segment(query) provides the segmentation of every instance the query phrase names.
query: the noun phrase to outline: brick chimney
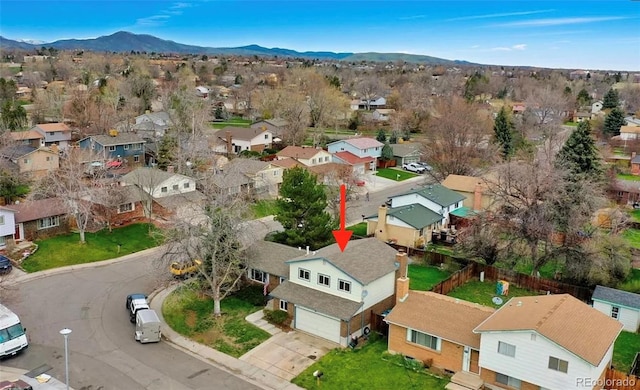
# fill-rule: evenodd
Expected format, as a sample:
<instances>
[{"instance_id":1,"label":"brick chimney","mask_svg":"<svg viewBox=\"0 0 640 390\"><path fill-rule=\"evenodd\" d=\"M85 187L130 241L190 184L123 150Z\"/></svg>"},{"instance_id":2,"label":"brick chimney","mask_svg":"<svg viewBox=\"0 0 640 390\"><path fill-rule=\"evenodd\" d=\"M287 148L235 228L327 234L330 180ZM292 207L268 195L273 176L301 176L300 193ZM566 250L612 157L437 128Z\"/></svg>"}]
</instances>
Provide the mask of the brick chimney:
<instances>
[{"instance_id":1,"label":"brick chimney","mask_svg":"<svg viewBox=\"0 0 640 390\"><path fill-rule=\"evenodd\" d=\"M477 211L482 209L482 197L483 189L481 184L480 182L475 185L474 191L473 206L473 211Z\"/></svg>"},{"instance_id":2,"label":"brick chimney","mask_svg":"<svg viewBox=\"0 0 640 390\"><path fill-rule=\"evenodd\" d=\"M388 240L386 229L387 206L384 204L379 207L378 216L378 221L375 232L374 231L374 236L384 241Z\"/></svg>"},{"instance_id":3,"label":"brick chimney","mask_svg":"<svg viewBox=\"0 0 640 390\"><path fill-rule=\"evenodd\" d=\"M226 139L227 153L229 156L232 152L232 138L231 133L230 131L226 131Z\"/></svg>"},{"instance_id":4,"label":"brick chimney","mask_svg":"<svg viewBox=\"0 0 640 390\"><path fill-rule=\"evenodd\" d=\"M396 255L396 261L399 265L395 275L397 276L396 283L396 303L401 303L407 298L409 291L408 264L408 254L400 250Z\"/></svg>"}]
</instances>

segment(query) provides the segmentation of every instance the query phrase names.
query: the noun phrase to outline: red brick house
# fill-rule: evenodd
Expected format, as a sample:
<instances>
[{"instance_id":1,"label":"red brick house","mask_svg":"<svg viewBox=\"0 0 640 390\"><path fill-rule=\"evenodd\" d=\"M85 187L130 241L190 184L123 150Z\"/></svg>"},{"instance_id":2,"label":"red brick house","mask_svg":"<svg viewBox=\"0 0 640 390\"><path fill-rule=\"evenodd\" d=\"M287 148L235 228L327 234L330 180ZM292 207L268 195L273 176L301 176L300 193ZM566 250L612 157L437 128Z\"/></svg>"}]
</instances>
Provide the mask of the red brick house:
<instances>
[{"instance_id":1,"label":"red brick house","mask_svg":"<svg viewBox=\"0 0 640 390\"><path fill-rule=\"evenodd\" d=\"M11 209L15 211L15 220L16 226L14 240L18 242L25 240L32 241L69 233L70 231L70 220L65 209L63 201L58 198L50 198L35 201L21 202L17 204L11 205Z\"/></svg>"}]
</instances>

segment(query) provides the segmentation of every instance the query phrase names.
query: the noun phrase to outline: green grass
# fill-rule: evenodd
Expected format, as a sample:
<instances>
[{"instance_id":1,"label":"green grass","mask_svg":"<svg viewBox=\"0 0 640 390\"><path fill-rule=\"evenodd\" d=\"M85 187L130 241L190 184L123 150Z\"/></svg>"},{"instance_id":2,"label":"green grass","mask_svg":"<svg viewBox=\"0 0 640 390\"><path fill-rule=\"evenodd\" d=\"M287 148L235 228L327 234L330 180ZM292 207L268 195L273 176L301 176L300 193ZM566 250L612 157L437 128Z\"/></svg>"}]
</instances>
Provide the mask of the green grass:
<instances>
[{"instance_id":1,"label":"green grass","mask_svg":"<svg viewBox=\"0 0 640 390\"><path fill-rule=\"evenodd\" d=\"M630 332L626 331L622 331L615 342L613 356L613 364L616 370L628 373L631 368L634 359L637 352L640 352L640 334Z\"/></svg>"},{"instance_id":2,"label":"green grass","mask_svg":"<svg viewBox=\"0 0 640 390\"><path fill-rule=\"evenodd\" d=\"M438 244L431 242L425 248L426 251L428 251L440 253L445 255L452 256L454 255L454 250L452 246L450 246Z\"/></svg>"},{"instance_id":3,"label":"green grass","mask_svg":"<svg viewBox=\"0 0 640 390\"><path fill-rule=\"evenodd\" d=\"M331 351L292 380L293 383L306 389L332 390L365 389L377 390L386 389L418 389L441 390L450 381L423 373L411 370L397 364L402 358L398 356L392 356L386 353L387 347L387 339L380 339L375 342L373 336L367 345L359 349L354 350L348 349L336 349ZM319 385L313 374L317 370L324 373Z\"/></svg>"},{"instance_id":4,"label":"green grass","mask_svg":"<svg viewBox=\"0 0 640 390\"><path fill-rule=\"evenodd\" d=\"M353 234L357 236L364 237L368 236L367 235L367 223L365 222L361 222L357 224L347 227L346 230L350 230L354 232Z\"/></svg>"},{"instance_id":5,"label":"green grass","mask_svg":"<svg viewBox=\"0 0 640 390\"><path fill-rule=\"evenodd\" d=\"M242 127L249 127L252 123L252 121L247 119L237 118L232 118L223 122L216 122L210 123L210 126L215 129L219 129L223 128L227 126Z\"/></svg>"},{"instance_id":6,"label":"green grass","mask_svg":"<svg viewBox=\"0 0 640 390\"><path fill-rule=\"evenodd\" d=\"M640 269L631 269L630 273L626 280L617 286L618 289L635 293L640 293Z\"/></svg>"},{"instance_id":7,"label":"green grass","mask_svg":"<svg viewBox=\"0 0 640 390\"><path fill-rule=\"evenodd\" d=\"M410 290L416 290L429 291L434 286L449 277L451 273L432 266L427 266L416 264L410 264L408 267L408 274L410 281Z\"/></svg>"},{"instance_id":8,"label":"green grass","mask_svg":"<svg viewBox=\"0 0 640 390\"><path fill-rule=\"evenodd\" d=\"M632 220L636 222L640 222L640 209L636 209L629 212L630 215Z\"/></svg>"},{"instance_id":9,"label":"green grass","mask_svg":"<svg viewBox=\"0 0 640 390\"><path fill-rule=\"evenodd\" d=\"M531 275L532 269L533 267L531 263L525 259L520 259L515 266L505 263L496 263L495 266L499 268L506 269L511 269L522 274ZM556 270L561 270L562 267L558 265L556 261L551 260L545 264L539 269L540 275L543 278L549 279L553 279L556 273Z\"/></svg>"},{"instance_id":10,"label":"green grass","mask_svg":"<svg viewBox=\"0 0 640 390\"><path fill-rule=\"evenodd\" d=\"M153 233L157 231L152 225L152 235L149 234L149 225L140 223L114 229L110 233L107 229L94 233L85 233L85 244L79 243L79 233L58 236L43 240L34 241L39 247L38 251L29 257L22 263L22 267L28 272L33 272L71 265L95 262L119 257L159 245L158 239Z\"/></svg>"},{"instance_id":11,"label":"green grass","mask_svg":"<svg viewBox=\"0 0 640 390\"><path fill-rule=\"evenodd\" d=\"M638 229L637 229L630 228L623 231L622 236L627 242L631 247L640 249L640 230Z\"/></svg>"},{"instance_id":12,"label":"green grass","mask_svg":"<svg viewBox=\"0 0 640 390\"><path fill-rule=\"evenodd\" d=\"M640 176L636 175L619 173L616 175L618 179L622 180L633 181L640 181Z\"/></svg>"},{"instance_id":13,"label":"green grass","mask_svg":"<svg viewBox=\"0 0 640 390\"><path fill-rule=\"evenodd\" d=\"M253 214L253 218L261 218L272 215L276 215L278 211L277 204L276 200L259 200L251 206Z\"/></svg>"},{"instance_id":14,"label":"green grass","mask_svg":"<svg viewBox=\"0 0 640 390\"><path fill-rule=\"evenodd\" d=\"M568 126L577 127L579 123L578 122L574 122L568 121L570 122L565 122L564 125Z\"/></svg>"},{"instance_id":15,"label":"green grass","mask_svg":"<svg viewBox=\"0 0 640 390\"><path fill-rule=\"evenodd\" d=\"M213 300L207 296L202 296L196 291L197 287L192 284L188 284L175 290L165 301L162 308L163 315L168 325L177 332L196 341L229 355L237 358L254 348L270 337L269 333L246 321L245 316L263 308L260 306L255 306L247 301L234 296L230 296L221 301L222 316L218 318L213 316Z\"/></svg>"},{"instance_id":16,"label":"green grass","mask_svg":"<svg viewBox=\"0 0 640 390\"><path fill-rule=\"evenodd\" d=\"M382 168L378 169L376 175L382 177L396 181L403 181L420 175L398 169L386 168Z\"/></svg>"},{"instance_id":17,"label":"green grass","mask_svg":"<svg viewBox=\"0 0 640 390\"><path fill-rule=\"evenodd\" d=\"M473 280L453 290L447 295L464 300L477 303L486 306L494 308L500 307L492 302L492 298L496 296L496 282L485 280L483 283L477 280ZM510 283L509 290L509 295L501 297L505 304L511 297L538 295L536 292L517 287Z\"/></svg>"}]
</instances>

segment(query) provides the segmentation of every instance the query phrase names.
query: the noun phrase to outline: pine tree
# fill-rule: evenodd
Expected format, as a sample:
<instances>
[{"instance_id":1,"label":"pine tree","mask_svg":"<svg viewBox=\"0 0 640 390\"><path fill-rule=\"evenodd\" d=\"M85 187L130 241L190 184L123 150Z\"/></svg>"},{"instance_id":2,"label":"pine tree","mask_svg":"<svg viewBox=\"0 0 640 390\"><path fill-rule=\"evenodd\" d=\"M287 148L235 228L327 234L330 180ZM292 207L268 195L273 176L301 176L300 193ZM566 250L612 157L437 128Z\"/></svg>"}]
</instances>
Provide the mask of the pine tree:
<instances>
[{"instance_id":1,"label":"pine tree","mask_svg":"<svg viewBox=\"0 0 640 390\"><path fill-rule=\"evenodd\" d=\"M376 140L383 143L385 142L387 138L386 133L384 130L385 129L379 129L378 134L377 132Z\"/></svg>"},{"instance_id":2,"label":"pine tree","mask_svg":"<svg viewBox=\"0 0 640 390\"><path fill-rule=\"evenodd\" d=\"M385 143L381 151L381 160L386 161L392 160L394 157L393 153L393 149L388 142L385 142Z\"/></svg>"},{"instance_id":3,"label":"pine tree","mask_svg":"<svg viewBox=\"0 0 640 390\"><path fill-rule=\"evenodd\" d=\"M515 150L514 141L514 126L504 107L502 107L495 118L494 126L494 130L496 141L501 146L501 153L503 160L508 160L510 156L512 156Z\"/></svg>"},{"instance_id":4,"label":"pine tree","mask_svg":"<svg viewBox=\"0 0 640 390\"><path fill-rule=\"evenodd\" d=\"M578 124L578 126L571 134L559 152L556 157L556 165L567 169L574 175L583 175L592 179L600 178L603 172L599 155L595 143L595 141L591 134L591 129L590 122L585 121Z\"/></svg>"},{"instance_id":5,"label":"pine tree","mask_svg":"<svg viewBox=\"0 0 640 390\"><path fill-rule=\"evenodd\" d=\"M591 104L591 97L587 91L583 87L579 92L576 99L577 105L579 107L584 107Z\"/></svg>"},{"instance_id":6,"label":"pine tree","mask_svg":"<svg viewBox=\"0 0 640 390\"><path fill-rule=\"evenodd\" d=\"M322 185L317 184L317 177L299 166L285 171L280 191L281 197L277 202L279 212L274 219L282 224L284 231L275 234L275 241L291 246L298 247L310 246L314 250L330 244L333 240L332 230L336 227L332 217L326 212L327 204L326 194Z\"/></svg>"},{"instance_id":7,"label":"pine tree","mask_svg":"<svg viewBox=\"0 0 640 390\"><path fill-rule=\"evenodd\" d=\"M394 130L391 134L389 138L389 143L392 144L396 144L398 141L398 132Z\"/></svg>"},{"instance_id":8,"label":"pine tree","mask_svg":"<svg viewBox=\"0 0 640 390\"><path fill-rule=\"evenodd\" d=\"M616 136L620 134L620 128L625 124L624 116L623 112L619 108L615 108L605 117L603 131L607 135L612 136Z\"/></svg>"},{"instance_id":9,"label":"pine tree","mask_svg":"<svg viewBox=\"0 0 640 390\"><path fill-rule=\"evenodd\" d=\"M619 99L618 92L612 88L611 88L605 95L603 99L603 109L612 109L618 107L619 103Z\"/></svg>"}]
</instances>

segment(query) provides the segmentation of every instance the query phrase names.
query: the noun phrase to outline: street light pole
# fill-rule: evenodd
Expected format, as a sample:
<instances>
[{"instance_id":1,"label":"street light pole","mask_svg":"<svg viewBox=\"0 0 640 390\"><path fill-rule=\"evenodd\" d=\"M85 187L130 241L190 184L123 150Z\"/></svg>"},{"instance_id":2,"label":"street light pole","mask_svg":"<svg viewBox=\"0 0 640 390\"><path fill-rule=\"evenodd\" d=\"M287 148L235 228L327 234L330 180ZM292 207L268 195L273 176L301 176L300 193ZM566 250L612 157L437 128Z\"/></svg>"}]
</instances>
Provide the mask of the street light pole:
<instances>
[{"instance_id":1,"label":"street light pole","mask_svg":"<svg viewBox=\"0 0 640 390\"><path fill-rule=\"evenodd\" d=\"M68 337L72 332L72 330L67 328L63 328L65 329L60 330L60 334L64 336L65 352L65 371L66 385L66 389L69 390L69 374L68 353Z\"/></svg>"}]
</instances>

